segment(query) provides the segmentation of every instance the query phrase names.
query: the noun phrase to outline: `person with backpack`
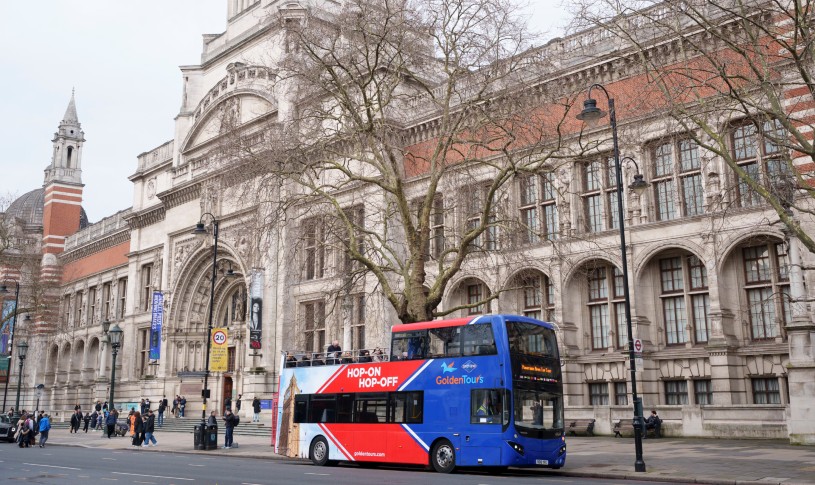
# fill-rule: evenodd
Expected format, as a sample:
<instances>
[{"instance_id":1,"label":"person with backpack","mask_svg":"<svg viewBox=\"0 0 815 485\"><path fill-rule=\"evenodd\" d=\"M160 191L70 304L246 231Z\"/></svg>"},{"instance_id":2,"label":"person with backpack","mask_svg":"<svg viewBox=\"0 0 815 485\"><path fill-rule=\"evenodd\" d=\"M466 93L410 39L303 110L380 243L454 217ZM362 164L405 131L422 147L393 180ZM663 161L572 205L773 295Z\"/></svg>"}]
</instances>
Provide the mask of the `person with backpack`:
<instances>
[{"instance_id":1,"label":"person with backpack","mask_svg":"<svg viewBox=\"0 0 815 485\"><path fill-rule=\"evenodd\" d=\"M228 408L224 413L225 431L224 440L224 444L223 449L231 449L233 444L233 439L234 427L240 423L239 418L232 413Z\"/></svg>"},{"instance_id":2,"label":"person with backpack","mask_svg":"<svg viewBox=\"0 0 815 485\"><path fill-rule=\"evenodd\" d=\"M148 415L146 420L144 424L144 442L143 447L149 447L151 440L153 447L157 446L157 441L154 436L155 428L155 417L154 413L152 409L148 409Z\"/></svg>"},{"instance_id":3,"label":"person with backpack","mask_svg":"<svg viewBox=\"0 0 815 485\"><path fill-rule=\"evenodd\" d=\"M39 421L39 430L40 438L39 447L43 449L48 439L49 432L51 428L50 419L47 414L43 414L42 418Z\"/></svg>"}]
</instances>

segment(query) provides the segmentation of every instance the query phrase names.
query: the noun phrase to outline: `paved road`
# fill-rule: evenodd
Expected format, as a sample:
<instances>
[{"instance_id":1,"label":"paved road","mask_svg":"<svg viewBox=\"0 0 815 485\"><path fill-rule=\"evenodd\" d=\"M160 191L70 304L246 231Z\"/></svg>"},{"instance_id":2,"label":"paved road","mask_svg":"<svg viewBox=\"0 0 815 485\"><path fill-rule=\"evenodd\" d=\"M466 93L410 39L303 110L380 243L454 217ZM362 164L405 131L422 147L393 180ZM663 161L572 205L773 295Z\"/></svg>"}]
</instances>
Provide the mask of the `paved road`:
<instances>
[{"instance_id":1,"label":"paved road","mask_svg":"<svg viewBox=\"0 0 815 485\"><path fill-rule=\"evenodd\" d=\"M42 484L67 485L109 484L114 485L216 484L221 485L258 485L262 484L333 485L351 484L358 485L413 485L422 484L467 485L486 484L507 485L521 483L568 485L586 484L599 485L620 484L618 479L595 479L557 476L553 473L542 471L511 471L501 476L465 472L443 475L418 469L392 468L366 469L351 465L319 468L302 461L252 459L235 457L190 455L126 449L122 450L92 449L61 446L21 449L16 446L2 444L0 448L0 483L13 483L19 481ZM626 481L626 485L657 483L642 481Z\"/></svg>"}]
</instances>

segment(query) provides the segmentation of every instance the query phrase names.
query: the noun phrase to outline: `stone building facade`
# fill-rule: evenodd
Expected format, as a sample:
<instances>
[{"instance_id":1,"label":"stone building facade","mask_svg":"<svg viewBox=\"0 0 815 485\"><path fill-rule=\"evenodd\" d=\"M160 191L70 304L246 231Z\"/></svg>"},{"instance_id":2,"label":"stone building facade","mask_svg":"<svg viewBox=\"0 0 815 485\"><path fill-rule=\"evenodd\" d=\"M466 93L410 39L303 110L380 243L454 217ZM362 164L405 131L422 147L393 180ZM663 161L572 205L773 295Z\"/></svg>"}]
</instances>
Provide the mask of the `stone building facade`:
<instances>
[{"instance_id":1,"label":"stone building facade","mask_svg":"<svg viewBox=\"0 0 815 485\"><path fill-rule=\"evenodd\" d=\"M303 7L290 1L262 0L255 2L229 1L226 32L205 36L200 65L181 67L183 95L173 139L138 156L132 207L67 237L60 257L62 272L60 321L57 334L39 337L46 356L26 376L27 384L44 383L50 395L44 406L64 412L76 402L104 399L110 363L100 321L115 320L125 331L116 391L122 401L186 395L191 416L199 411L213 262L213 241L190 234L196 223L218 220L219 238L212 307L215 325L229 330L229 369L211 378L212 400L221 406L226 395L270 397L276 393L280 352L286 349L320 350L336 338L347 348L384 348L396 315L371 280L363 280L352 295L335 296L343 277L342 254L299 246L295 235L310 231L310 219L298 213L261 238L253 229L262 212L222 178L216 147L225 116L244 127L285 116L294 104L283 83L273 83L274 63L282 57L285 43L274 15L297 15ZM635 336L644 342L643 367L638 374L644 407L659 409L668 435L787 438L800 443L815 443L812 410L815 357L811 308L813 256L783 231L775 212L752 195L718 157L706 151L655 114L638 112L636 93L645 80L624 57L609 54L588 59L566 59L545 78L578 91L593 78L617 95L622 154L635 158L651 186L641 197L627 190L625 199L632 314ZM631 417L618 226L612 164L606 150L562 164L548 174L517 176L504 194L502 212L524 223L524 231L497 227L486 251L470 256L441 304L447 309L500 293L491 303L459 311L461 315L495 312L524 314L558 323L568 417L596 417L595 431L609 433L614 422ZM765 142L751 120L723 120L734 150L744 150L766 179L781 149ZM439 199L444 209L433 224L441 245L467 218L453 200L465 190L449 180ZM164 317L160 360L148 358L152 292L164 293ZM596 33L588 32L550 42L544 49L564 53ZM258 308L259 346L251 348L249 323ZM600 126L583 133L607 147L608 128ZM416 120L412 126L418 134L431 120ZM805 227L815 228L809 214L798 215ZM627 164L624 180L636 173Z\"/></svg>"}]
</instances>

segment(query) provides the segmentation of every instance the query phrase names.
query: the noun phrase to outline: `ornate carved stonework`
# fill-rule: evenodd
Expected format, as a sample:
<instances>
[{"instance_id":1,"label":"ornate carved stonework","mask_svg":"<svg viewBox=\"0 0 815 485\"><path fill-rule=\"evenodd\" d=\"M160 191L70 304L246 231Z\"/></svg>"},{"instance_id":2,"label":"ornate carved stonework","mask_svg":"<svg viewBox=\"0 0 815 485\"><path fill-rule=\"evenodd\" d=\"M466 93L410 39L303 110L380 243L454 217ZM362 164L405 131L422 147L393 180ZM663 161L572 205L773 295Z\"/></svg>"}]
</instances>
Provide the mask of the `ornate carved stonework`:
<instances>
[{"instance_id":1,"label":"ornate carved stonework","mask_svg":"<svg viewBox=\"0 0 815 485\"><path fill-rule=\"evenodd\" d=\"M170 287L175 287L178 278L179 272L190 256L190 255L204 242L193 237L185 240L176 242L174 246L170 279L171 283Z\"/></svg>"}]
</instances>

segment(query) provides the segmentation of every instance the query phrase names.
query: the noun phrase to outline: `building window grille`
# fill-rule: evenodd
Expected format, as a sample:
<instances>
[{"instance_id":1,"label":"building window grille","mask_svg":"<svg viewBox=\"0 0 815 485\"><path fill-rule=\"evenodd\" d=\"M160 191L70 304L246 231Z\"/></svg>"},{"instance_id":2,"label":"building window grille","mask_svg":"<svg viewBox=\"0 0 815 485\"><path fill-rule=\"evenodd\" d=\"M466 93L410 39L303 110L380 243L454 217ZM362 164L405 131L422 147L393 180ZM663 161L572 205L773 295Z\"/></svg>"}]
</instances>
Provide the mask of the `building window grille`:
<instances>
[{"instance_id":1,"label":"building window grille","mask_svg":"<svg viewBox=\"0 0 815 485\"><path fill-rule=\"evenodd\" d=\"M786 132L778 120L742 120L732 126L730 134L731 150L731 156L748 177L757 183L773 190L775 183L787 183L790 178L794 176L790 158L783 144L787 137ZM736 184L736 203L742 207L749 207L756 206L762 203L762 197L748 185L745 179L734 174Z\"/></svg>"},{"instance_id":2,"label":"building window grille","mask_svg":"<svg viewBox=\"0 0 815 485\"><path fill-rule=\"evenodd\" d=\"M753 400L754 404L781 404L781 398L778 378L773 377L767 377L763 378L752 378Z\"/></svg>"},{"instance_id":3,"label":"building window grille","mask_svg":"<svg viewBox=\"0 0 815 485\"><path fill-rule=\"evenodd\" d=\"M594 406L601 405L609 405L608 383L604 382L598 382L596 383L589 383L589 392L590 404Z\"/></svg>"},{"instance_id":4,"label":"building window grille","mask_svg":"<svg viewBox=\"0 0 815 485\"><path fill-rule=\"evenodd\" d=\"M623 381L614 382L615 394L615 405L628 405L627 383Z\"/></svg>"},{"instance_id":5,"label":"building window grille","mask_svg":"<svg viewBox=\"0 0 815 485\"><path fill-rule=\"evenodd\" d=\"M305 350L309 352L321 352L325 346L325 303L321 300L302 303L304 328Z\"/></svg>"},{"instance_id":6,"label":"building window grille","mask_svg":"<svg viewBox=\"0 0 815 485\"><path fill-rule=\"evenodd\" d=\"M523 227L522 242L526 244L534 244L544 240L557 240L559 229L558 214L556 202L556 191L554 185L554 173L548 172L543 174L526 176L519 179L520 204L519 208L521 221Z\"/></svg>"},{"instance_id":7,"label":"building window grille","mask_svg":"<svg viewBox=\"0 0 815 485\"><path fill-rule=\"evenodd\" d=\"M688 324L689 308L694 342L699 343L707 342L709 338L710 325L708 316L710 307L707 283L706 267L703 262L693 255L688 256L676 256L659 260L662 305L664 322L666 333L666 344L671 345L680 345L692 341L686 330Z\"/></svg>"},{"instance_id":8,"label":"building window grille","mask_svg":"<svg viewBox=\"0 0 815 485\"><path fill-rule=\"evenodd\" d=\"M694 380L694 394L695 404L700 405L713 405L713 392L711 379L701 379L699 380Z\"/></svg>"},{"instance_id":9,"label":"building window grille","mask_svg":"<svg viewBox=\"0 0 815 485\"><path fill-rule=\"evenodd\" d=\"M587 275L589 299L589 315L592 332L592 348L597 350L611 347L610 333L611 329L615 329L617 347L622 348L627 345L628 336L625 318L624 295L624 287L622 279L622 272L615 267L609 265L592 268Z\"/></svg>"},{"instance_id":10,"label":"building window grille","mask_svg":"<svg viewBox=\"0 0 815 485\"><path fill-rule=\"evenodd\" d=\"M781 335L781 330L778 325L779 320L785 327L791 317L789 290L789 262L785 243L769 243L760 245L743 248L742 253L744 269L745 288L750 319L752 339L757 340L772 339Z\"/></svg>"},{"instance_id":11,"label":"building window grille","mask_svg":"<svg viewBox=\"0 0 815 485\"><path fill-rule=\"evenodd\" d=\"M681 380L675 380L671 381L665 381L665 386L666 404L671 405L684 405L688 404L688 396L687 381Z\"/></svg>"}]
</instances>

